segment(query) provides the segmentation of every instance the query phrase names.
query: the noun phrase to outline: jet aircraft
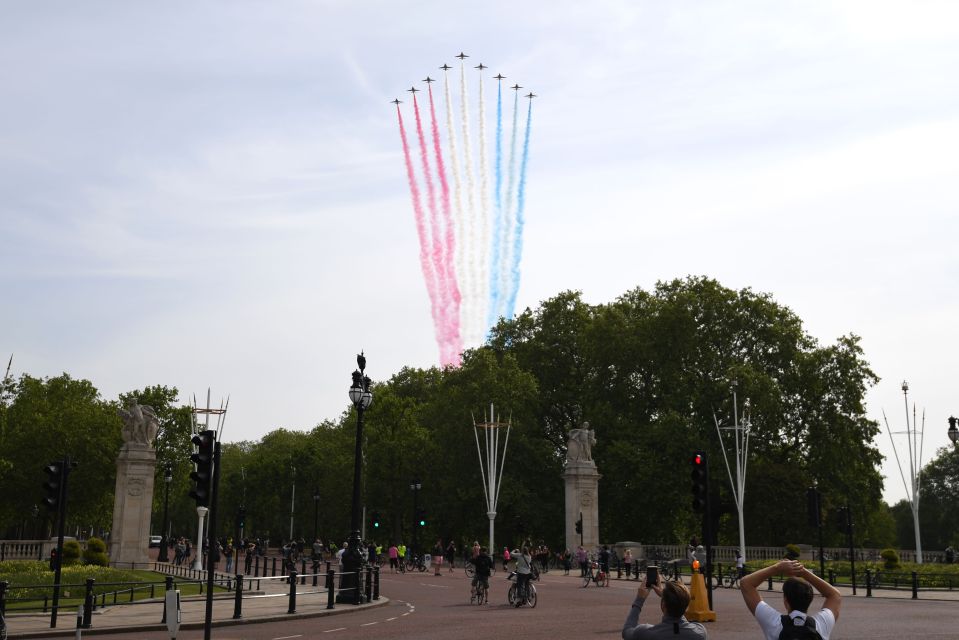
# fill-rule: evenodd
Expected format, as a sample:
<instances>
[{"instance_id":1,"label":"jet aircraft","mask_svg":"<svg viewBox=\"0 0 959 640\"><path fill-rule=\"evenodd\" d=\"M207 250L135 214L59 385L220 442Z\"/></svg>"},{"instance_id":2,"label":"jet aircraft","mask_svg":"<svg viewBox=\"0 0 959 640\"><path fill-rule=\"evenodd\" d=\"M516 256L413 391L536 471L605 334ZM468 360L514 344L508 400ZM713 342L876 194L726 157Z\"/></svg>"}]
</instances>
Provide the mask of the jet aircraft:
<instances>
[{"instance_id":1,"label":"jet aircraft","mask_svg":"<svg viewBox=\"0 0 959 640\"><path fill-rule=\"evenodd\" d=\"M397 99L393 99L395 100L391 101L392 103L397 105L403 102Z\"/></svg>"},{"instance_id":2,"label":"jet aircraft","mask_svg":"<svg viewBox=\"0 0 959 640\"><path fill-rule=\"evenodd\" d=\"M526 97L531 99L536 97L536 94L533 94L532 92L525 96Z\"/></svg>"},{"instance_id":3,"label":"jet aircraft","mask_svg":"<svg viewBox=\"0 0 959 640\"><path fill-rule=\"evenodd\" d=\"M480 63L479 65L474 68L481 70L479 71L481 71L488 67Z\"/></svg>"},{"instance_id":4,"label":"jet aircraft","mask_svg":"<svg viewBox=\"0 0 959 640\"><path fill-rule=\"evenodd\" d=\"M458 55L454 57L456 57L462 60L466 58L464 57L469 57L468 55L462 52Z\"/></svg>"},{"instance_id":5,"label":"jet aircraft","mask_svg":"<svg viewBox=\"0 0 959 640\"><path fill-rule=\"evenodd\" d=\"M515 83L515 85L511 87L513 90L517 90L523 87Z\"/></svg>"},{"instance_id":6,"label":"jet aircraft","mask_svg":"<svg viewBox=\"0 0 959 640\"><path fill-rule=\"evenodd\" d=\"M445 64L440 67L439 68L445 71L447 71L452 68L448 65L444 63Z\"/></svg>"},{"instance_id":7,"label":"jet aircraft","mask_svg":"<svg viewBox=\"0 0 959 640\"><path fill-rule=\"evenodd\" d=\"M407 91L415 94L416 92L421 91L414 86L407 90Z\"/></svg>"},{"instance_id":8,"label":"jet aircraft","mask_svg":"<svg viewBox=\"0 0 959 640\"><path fill-rule=\"evenodd\" d=\"M501 80L507 78L504 76L501 75L503 74L496 74L498 75L494 76L494 79Z\"/></svg>"},{"instance_id":9,"label":"jet aircraft","mask_svg":"<svg viewBox=\"0 0 959 640\"><path fill-rule=\"evenodd\" d=\"M423 81L427 83L428 84L434 82L435 80L428 76L423 80Z\"/></svg>"}]
</instances>

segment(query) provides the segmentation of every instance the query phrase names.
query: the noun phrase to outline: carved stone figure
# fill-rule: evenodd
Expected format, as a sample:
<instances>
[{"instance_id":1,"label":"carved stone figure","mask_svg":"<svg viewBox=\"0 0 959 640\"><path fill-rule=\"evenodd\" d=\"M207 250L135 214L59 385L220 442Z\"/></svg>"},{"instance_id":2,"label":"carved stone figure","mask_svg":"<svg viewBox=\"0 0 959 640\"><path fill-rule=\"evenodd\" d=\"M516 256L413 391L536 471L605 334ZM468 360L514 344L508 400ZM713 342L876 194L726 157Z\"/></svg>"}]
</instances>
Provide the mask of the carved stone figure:
<instances>
[{"instance_id":1,"label":"carved stone figure","mask_svg":"<svg viewBox=\"0 0 959 640\"><path fill-rule=\"evenodd\" d=\"M124 442L128 443L151 446L159 430L159 422L152 407L145 405L140 405L132 400L126 409L119 409L118 413L123 420L122 437Z\"/></svg>"},{"instance_id":2,"label":"carved stone figure","mask_svg":"<svg viewBox=\"0 0 959 640\"><path fill-rule=\"evenodd\" d=\"M591 446L596 443L595 434L594 430L589 429L589 422L584 422L581 428L570 429L567 451L567 462L579 462L592 461L591 452Z\"/></svg>"}]
</instances>

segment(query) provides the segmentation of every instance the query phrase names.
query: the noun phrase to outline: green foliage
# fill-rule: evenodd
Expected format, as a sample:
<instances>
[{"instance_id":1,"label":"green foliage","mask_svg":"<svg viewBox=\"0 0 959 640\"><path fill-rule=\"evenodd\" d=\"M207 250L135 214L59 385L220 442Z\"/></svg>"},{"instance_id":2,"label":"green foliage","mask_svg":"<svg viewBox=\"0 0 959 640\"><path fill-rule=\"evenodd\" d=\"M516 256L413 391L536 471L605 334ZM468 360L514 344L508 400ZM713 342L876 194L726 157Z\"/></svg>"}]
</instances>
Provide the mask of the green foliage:
<instances>
[{"instance_id":1,"label":"green foliage","mask_svg":"<svg viewBox=\"0 0 959 640\"><path fill-rule=\"evenodd\" d=\"M104 541L96 537L91 537L87 542L83 554L84 562L89 565L108 566L109 562Z\"/></svg>"},{"instance_id":2,"label":"green foliage","mask_svg":"<svg viewBox=\"0 0 959 640\"><path fill-rule=\"evenodd\" d=\"M797 559L801 556L801 551L800 547L794 544L785 544L786 557L790 559Z\"/></svg>"},{"instance_id":3,"label":"green foliage","mask_svg":"<svg viewBox=\"0 0 959 640\"><path fill-rule=\"evenodd\" d=\"M898 552L894 549L890 548L886 548L881 551L880 556L883 561L883 565L884 569L891 570L899 569L901 566Z\"/></svg>"},{"instance_id":4,"label":"green foliage","mask_svg":"<svg viewBox=\"0 0 959 640\"><path fill-rule=\"evenodd\" d=\"M79 563L81 554L81 548L79 542L75 540L66 540L63 544L63 556L62 561L64 565L71 565Z\"/></svg>"}]
</instances>

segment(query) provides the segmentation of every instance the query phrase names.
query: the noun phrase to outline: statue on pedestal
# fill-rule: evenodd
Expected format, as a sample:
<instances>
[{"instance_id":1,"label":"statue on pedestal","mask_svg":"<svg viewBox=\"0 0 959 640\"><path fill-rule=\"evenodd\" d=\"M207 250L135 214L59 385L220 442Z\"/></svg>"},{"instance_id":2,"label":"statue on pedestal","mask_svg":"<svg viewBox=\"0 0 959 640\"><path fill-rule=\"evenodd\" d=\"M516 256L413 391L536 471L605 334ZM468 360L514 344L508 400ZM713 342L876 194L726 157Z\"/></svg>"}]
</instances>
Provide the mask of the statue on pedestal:
<instances>
[{"instance_id":1,"label":"statue on pedestal","mask_svg":"<svg viewBox=\"0 0 959 640\"><path fill-rule=\"evenodd\" d=\"M596 443L595 432L596 431L589 429L589 422L584 422L581 428L575 428L570 430L569 438L567 448L567 464L571 462L592 462L591 450L591 446Z\"/></svg>"},{"instance_id":2,"label":"statue on pedestal","mask_svg":"<svg viewBox=\"0 0 959 640\"><path fill-rule=\"evenodd\" d=\"M146 405L140 405L131 400L126 409L119 409L118 413L123 421L124 425L121 433L124 443L151 446L159 430L159 421L153 408Z\"/></svg>"}]
</instances>

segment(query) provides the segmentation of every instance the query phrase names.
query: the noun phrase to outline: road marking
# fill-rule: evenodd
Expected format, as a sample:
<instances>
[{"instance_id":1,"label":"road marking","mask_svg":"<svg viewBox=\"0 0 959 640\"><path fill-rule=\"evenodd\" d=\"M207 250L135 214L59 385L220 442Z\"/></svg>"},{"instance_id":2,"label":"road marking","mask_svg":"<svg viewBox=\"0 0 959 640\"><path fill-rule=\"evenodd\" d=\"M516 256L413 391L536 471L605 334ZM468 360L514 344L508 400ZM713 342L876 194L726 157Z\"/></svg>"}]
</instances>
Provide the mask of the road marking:
<instances>
[{"instance_id":1,"label":"road marking","mask_svg":"<svg viewBox=\"0 0 959 640\"><path fill-rule=\"evenodd\" d=\"M392 621L398 618L396 617L391 617L393 618L389 618L385 621L389 622L387 621Z\"/></svg>"},{"instance_id":2,"label":"road marking","mask_svg":"<svg viewBox=\"0 0 959 640\"><path fill-rule=\"evenodd\" d=\"M285 636L281 637L274 638L271 640L288 640L294 638L298 638L303 637L301 633L298 635Z\"/></svg>"},{"instance_id":3,"label":"road marking","mask_svg":"<svg viewBox=\"0 0 959 640\"><path fill-rule=\"evenodd\" d=\"M372 622L361 624L361 626L369 626L373 625L378 624L378 621L373 621L375 622Z\"/></svg>"},{"instance_id":4,"label":"road marking","mask_svg":"<svg viewBox=\"0 0 959 640\"><path fill-rule=\"evenodd\" d=\"M323 633L327 633L345 630L347 628L343 627L342 628L338 628L334 629L324 630Z\"/></svg>"},{"instance_id":5,"label":"road marking","mask_svg":"<svg viewBox=\"0 0 959 640\"><path fill-rule=\"evenodd\" d=\"M410 615L411 612L406 612L402 614L401 615L401 616L405 616Z\"/></svg>"}]
</instances>

